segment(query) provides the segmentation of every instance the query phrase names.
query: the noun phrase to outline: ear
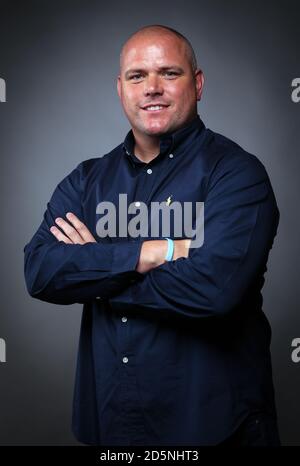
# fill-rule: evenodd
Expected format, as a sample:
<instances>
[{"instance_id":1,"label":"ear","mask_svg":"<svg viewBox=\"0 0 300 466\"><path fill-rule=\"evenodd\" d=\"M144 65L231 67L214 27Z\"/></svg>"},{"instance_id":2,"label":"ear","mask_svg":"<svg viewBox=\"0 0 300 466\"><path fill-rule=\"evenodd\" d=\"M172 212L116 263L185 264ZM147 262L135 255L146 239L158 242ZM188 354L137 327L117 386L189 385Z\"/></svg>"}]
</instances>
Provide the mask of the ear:
<instances>
[{"instance_id":1,"label":"ear","mask_svg":"<svg viewBox=\"0 0 300 466\"><path fill-rule=\"evenodd\" d=\"M117 81L117 90L119 97L120 99L121 97L121 80L120 76L118 76Z\"/></svg>"},{"instance_id":2,"label":"ear","mask_svg":"<svg viewBox=\"0 0 300 466\"><path fill-rule=\"evenodd\" d=\"M195 72L195 79L196 89L197 101L200 101L201 99L204 83L204 76L202 70L198 69Z\"/></svg>"}]
</instances>

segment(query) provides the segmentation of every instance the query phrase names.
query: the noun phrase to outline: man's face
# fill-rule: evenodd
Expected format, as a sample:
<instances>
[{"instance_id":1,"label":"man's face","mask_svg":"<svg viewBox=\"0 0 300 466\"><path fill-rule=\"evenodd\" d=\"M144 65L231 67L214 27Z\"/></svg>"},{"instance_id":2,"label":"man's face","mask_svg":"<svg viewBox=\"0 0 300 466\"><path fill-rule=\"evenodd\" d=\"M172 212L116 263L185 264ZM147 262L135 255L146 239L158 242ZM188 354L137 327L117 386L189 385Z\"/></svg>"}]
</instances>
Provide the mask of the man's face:
<instances>
[{"instance_id":1,"label":"man's face","mask_svg":"<svg viewBox=\"0 0 300 466\"><path fill-rule=\"evenodd\" d=\"M130 39L123 50L120 75L118 79L118 91L124 110L133 130L134 135L141 137L158 136L176 130L185 125L197 115L197 100L200 100L203 83L203 76L200 70L193 72L186 50L185 44L174 35L157 32L149 35L138 35Z\"/></svg>"}]
</instances>

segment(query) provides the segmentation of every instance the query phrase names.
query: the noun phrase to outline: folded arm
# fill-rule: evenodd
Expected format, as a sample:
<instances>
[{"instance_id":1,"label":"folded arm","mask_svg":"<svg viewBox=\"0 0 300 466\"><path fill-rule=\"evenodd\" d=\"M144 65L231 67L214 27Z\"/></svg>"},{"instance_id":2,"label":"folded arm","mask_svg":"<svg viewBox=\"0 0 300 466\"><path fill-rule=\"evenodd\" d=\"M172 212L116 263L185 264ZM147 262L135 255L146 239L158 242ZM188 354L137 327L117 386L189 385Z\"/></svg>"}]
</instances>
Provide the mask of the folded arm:
<instances>
[{"instance_id":1,"label":"folded arm","mask_svg":"<svg viewBox=\"0 0 300 466\"><path fill-rule=\"evenodd\" d=\"M30 295L42 300L58 304L84 303L98 297L107 298L112 296L142 277L142 274L164 263L167 245L165 240L141 241L140 240L110 243L98 243L84 223L80 219L84 217L81 208L81 191L82 163L76 169L59 184L53 194L45 212L43 222L31 240L24 248L25 256L25 277L28 291ZM188 248L186 241L178 240L175 246L175 253L177 257L187 255Z\"/></svg>"},{"instance_id":2,"label":"folded arm","mask_svg":"<svg viewBox=\"0 0 300 466\"><path fill-rule=\"evenodd\" d=\"M110 300L112 307L130 311L133 307L160 313L174 313L190 318L199 318L225 315L236 307L255 283L261 282L270 250L277 230L279 214L271 185L263 165L255 157L244 160L233 160L219 164L210 182L204 206L204 244L198 248L190 249L188 257L166 263L148 272L141 281L133 284Z\"/></svg>"},{"instance_id":3,"label":"folded arm","mask_svg":"<svg viewBox=\"0 0 300 466\"><path fill-rule=\"evenodd\" d=\"M98 243L89 232L90 236L82 236L77 229L77 237L71 234L72 222L79 218L83 218L81 206L82 180L82 163L77 168L58 185L53 194L45 212L43 221L31 240L24 248L25 258L24 269L27 288L31 296L46 301L58 304L84 303L100 296L107 298L126 287L130 283L137 280L141 275L135 270L140 256L141 241L134 241L111 243ZM70 217L65 215L70 212L75 215ZM67 223L69 231L63 231ZM58 217L63 222L59 225Z\"/></svg>"}]
</instances>

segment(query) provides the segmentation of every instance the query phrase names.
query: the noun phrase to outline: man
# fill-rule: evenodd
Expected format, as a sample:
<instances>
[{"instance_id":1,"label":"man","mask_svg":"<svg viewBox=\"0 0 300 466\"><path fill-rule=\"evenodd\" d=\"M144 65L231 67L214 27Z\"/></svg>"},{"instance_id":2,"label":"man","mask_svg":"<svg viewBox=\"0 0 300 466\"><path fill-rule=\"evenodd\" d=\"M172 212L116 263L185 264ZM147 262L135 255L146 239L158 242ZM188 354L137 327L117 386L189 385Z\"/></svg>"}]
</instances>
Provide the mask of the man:
<instances>
[{"instance_id":1,"label":"man","mask_svg":"<svg viewBox=\"0 0 300 466\"><path fill-rule=\"evenodd\" d=\"M197 114L197 104L203 89L203 73L197 66L193 50L187 39L172 29L157 25L143 28L131 36L122 48L118 81L118 93L132 129L121 144L104 157L84 161L58 185L49 203L42 223L25 250L25 273L28 290L33 297L56 304L84 303L74 398L73 431L80 442L101 445L279 445L273 389L270 353L270 326L263 312L261 291L268 257L278 225L279 213L267 173L258 159L230 140L207 129ZM126 193L129 202L136 207L162 202L171 208L173 203L204 202L204 243L192 248L192 237L184 234L176 239L172 220L170 238L166 241L160 227L158 238L126 235L100 235L104 227L99 225L102 202L115 206L118 232L124 228L124 214L118 200ZM198 220L193 213L192 223Z\"/></svg>"}]
</instances>

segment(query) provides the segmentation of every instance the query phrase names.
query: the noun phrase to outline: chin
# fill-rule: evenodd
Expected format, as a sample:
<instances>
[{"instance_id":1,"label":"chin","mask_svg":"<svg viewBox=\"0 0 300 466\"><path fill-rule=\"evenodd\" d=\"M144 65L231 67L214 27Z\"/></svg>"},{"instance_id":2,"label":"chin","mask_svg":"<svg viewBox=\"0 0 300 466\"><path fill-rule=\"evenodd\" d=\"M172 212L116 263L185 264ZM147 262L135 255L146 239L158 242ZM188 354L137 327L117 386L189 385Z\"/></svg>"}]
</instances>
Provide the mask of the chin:
<instances>
[{"instance_id":1,"label":"chin","mask_svg":"<svg viewBox=\"0 0 300 466\"><path fill-rule=\"evenodd\" d=\"M151 135L156 135L158 136L165 133L166 131L164 129L160 128L149 128L151 129L146 129L146 134Z\"/></svg>"},{"instance_id":2,"label":"chin","mask_svg":"<svg viewBox=\"0 0 300 466\"><path fill-rule=\"evenodd\" d=\"M169 131L169 125L165 124L163 124L161 125L145 126L145 130L146 134L151 135L156 135L158 136L164 134Z\"/></svg>"}]
</instances>

